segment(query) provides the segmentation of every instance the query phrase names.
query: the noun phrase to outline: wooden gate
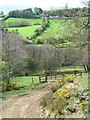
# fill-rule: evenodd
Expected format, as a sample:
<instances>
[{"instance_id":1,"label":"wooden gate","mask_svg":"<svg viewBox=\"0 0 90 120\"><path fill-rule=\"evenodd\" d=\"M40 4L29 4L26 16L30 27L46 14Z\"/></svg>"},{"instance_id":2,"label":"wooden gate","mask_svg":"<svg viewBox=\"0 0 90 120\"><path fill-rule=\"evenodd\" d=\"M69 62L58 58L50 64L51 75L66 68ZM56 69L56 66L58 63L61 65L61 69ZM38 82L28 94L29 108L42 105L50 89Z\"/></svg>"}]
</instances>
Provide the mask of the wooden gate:
<instances>
[{"instance_id":1,"label":"wooden gate","mask_svg":"<svg viewBox=\"0 0 90 120\"><path fill-rule=\"evenodd\" d=\"M47 75L39 75L39 81L40 83L44 83L47 82Z\"/></svg>"}]
</instances>

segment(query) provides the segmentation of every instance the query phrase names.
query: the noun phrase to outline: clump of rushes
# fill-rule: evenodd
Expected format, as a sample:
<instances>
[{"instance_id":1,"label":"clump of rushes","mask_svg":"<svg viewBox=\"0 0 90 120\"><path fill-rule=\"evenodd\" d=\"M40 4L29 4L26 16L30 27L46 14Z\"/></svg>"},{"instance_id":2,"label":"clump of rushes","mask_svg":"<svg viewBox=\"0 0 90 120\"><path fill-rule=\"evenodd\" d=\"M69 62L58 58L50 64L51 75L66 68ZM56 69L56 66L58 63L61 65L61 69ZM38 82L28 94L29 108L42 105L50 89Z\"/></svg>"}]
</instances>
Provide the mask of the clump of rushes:
<instances>
[{"instance_id":1,"label":"clump of rushes","mask_svg":"<svg viewBox=\"0 0 90 120\"><path fill-rule=\"evenodd\" d=\"M47 108L50 112L54 112L57 111L57 113L62 113L62 112L65 107L67 103L66 99L63 97L58 97L51 92L47 94L41 99L40 104L43 108Z\"/></svg>"}]
</instances>

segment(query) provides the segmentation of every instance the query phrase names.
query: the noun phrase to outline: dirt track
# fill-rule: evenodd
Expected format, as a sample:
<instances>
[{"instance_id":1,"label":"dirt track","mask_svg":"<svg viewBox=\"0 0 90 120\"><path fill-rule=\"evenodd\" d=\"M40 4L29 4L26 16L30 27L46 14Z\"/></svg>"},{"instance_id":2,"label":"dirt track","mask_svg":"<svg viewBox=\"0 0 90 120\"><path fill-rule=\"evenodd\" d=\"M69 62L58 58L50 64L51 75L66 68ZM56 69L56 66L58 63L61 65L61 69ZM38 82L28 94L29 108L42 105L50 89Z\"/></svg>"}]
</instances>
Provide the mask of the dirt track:
<instances>
[{"instance_id":1,"label":"dirt track","mask_svg":"<svg viewBox=\"0 0 90 120\"><path fill-rule=\"evenodd\" d=\"M46 87L41 90L34 90L30 93L26 95L14 98L11 98L7 100L3 101L2 114L3 118L40 118L44 117L42 115L41 109L40 111L39 101L42 96L48 92L50 85L48 85L50 84L46 85Z\"/></svg>"}]
</instances>

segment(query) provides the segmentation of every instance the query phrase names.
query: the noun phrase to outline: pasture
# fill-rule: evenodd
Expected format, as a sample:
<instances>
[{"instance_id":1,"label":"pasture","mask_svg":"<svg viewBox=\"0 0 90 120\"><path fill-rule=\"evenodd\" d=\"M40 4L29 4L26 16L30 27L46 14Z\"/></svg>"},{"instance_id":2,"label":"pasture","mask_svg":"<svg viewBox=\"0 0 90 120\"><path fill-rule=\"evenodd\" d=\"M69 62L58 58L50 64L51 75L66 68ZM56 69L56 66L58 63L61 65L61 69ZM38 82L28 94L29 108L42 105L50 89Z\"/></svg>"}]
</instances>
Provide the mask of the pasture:
<instances>
[{"instance_id":1,"label":"pasture","mask_svg":"<svg viewBox=\"0 0 90 120\"><path fill-rule=\"evenodd\" d=\"M19 33L20 36L24 39L28 38L26 37L31 37L36 33L34 31L42 26L40 25L36 25L34 26L21 27L11 27L7 29L10 31L14 30L15 31L17 29Z\"/></svg>"},{"instance_id":2,"label":"pasture","mask_svg":"<svg viewBox=\"0 0 90 120\"><path fill-rule=\"evenodd\" d=\"M62 19L58 20L54 19L53 20L49 20L49 27L46 28L41 34L36 37L36 42L38 38L39 39L41 39L44 43L45 39L50 38L54 38L58 40L62 38L63 39L66 41L64 45L63 46L61 45L60 47L64 47L68 45L70 45L73 43L69 41L68 38L69 37L73 36L72 35L71 32L74 28L74 30L77 29L74 24L71 23L71 20ZM18 29L18 31L20 35L21 36L25 39L28 37L30 37L34 35L35 34L34 31L39 28L41 27L42 23L42 19L33 19L17 18L9 18L3 22L7 23L5 24L11 23L15 23L25 21L29 23L30 25L26 27L8 27L8 26L7 24L7 29L10 31Z\"/></svg>"},{"instance_id":3,"label":"pasture","mask_svg":"<svg viewBox=\"0 0 90 120\"><path fill-rule=\"evenodd\" d=\"M65 37L70 36L71 36L71 31L72 29L76 29L75 25L73 24L71 24L71 20L59 19L61 20L56 20L52 19L54 20L49 20L50 24L50 28L49 26L39 37L36 38L40 38L43 39L49 37L55 37L56 39L63 38L65 39Z\"/></svg>"},{"instance_id":4,"label":"pasture","mask_svg":"<svg viewBox=\"0 0 90 120\"><path fill-rule=\"evenodd\" d=\"M3 92L1 96L0 94L0 98L6 99L10 97L21 96L25 94L27 94L32 91L32 89L38 90L45 86L45 83L39 83L39 76L24 76L20 77L15 77L11 78L11 82L13 82L17 83L17 87L24 86L26 87L23 87L19 90L15 90ZM85 88L89 88L90 86L89 87L90 81L88 78L88 74L87 73L83 73L82 76L76 76L76 80L79 80L82 87L83 86ZM69 70L73 71L74 70L81 70L81 68L77 67L79 68L71 69L73 68L69 69L71 68L68 69L64 68L66 69L62 69L62 71ZM61 75L58 75L59 78L62 78ZM33 77L34 84L32 83L32 79ZM51 79L49 75L48 78L49 79Z\"/></svg>"},{"instance_id":5,"label":"pasture","mask_svg":"<svg viewBox=\"0 0 90 120\"><path fill-rule=\"evenodd\" d=\"M7 98L11 97L12 96L13 97L25 94L29 92L34 88L36 90L40 89L45 85L43 83L39 83L39 76L24 76L20 77L15 77L11 78L11 82L13 82L17 83L17 87L24 86L19 90L15 90L3 92L4 93L0 94L0 98L6 99ZM34 84L32 83L32 79L33 77Z\"/></svg>"},{"instance_id":6,"label":"pasture","mask_svg":"<svg viewBox=\"0 0 90 120\"><path fill-rule=\"evenodd\" d=\"M42 24L42 20L40 19L32 19L20 18L7 18L9 19L5 20L5 23L13 23L20 22L24 21L30 23L30 25L33 25L37 23L40 24Z\"/></svg>"}]
</instances>

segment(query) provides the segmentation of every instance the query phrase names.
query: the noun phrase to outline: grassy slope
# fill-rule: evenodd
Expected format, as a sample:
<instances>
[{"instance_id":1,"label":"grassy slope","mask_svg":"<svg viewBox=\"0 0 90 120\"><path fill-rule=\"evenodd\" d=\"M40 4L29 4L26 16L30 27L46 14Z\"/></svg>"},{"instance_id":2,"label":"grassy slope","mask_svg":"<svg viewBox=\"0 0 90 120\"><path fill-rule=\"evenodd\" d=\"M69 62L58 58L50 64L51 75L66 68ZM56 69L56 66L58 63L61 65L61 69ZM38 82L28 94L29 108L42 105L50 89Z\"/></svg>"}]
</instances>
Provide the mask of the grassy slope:
<instances>
[{"instance_id":1,"label":"grassy slope","mask_svg":"<svg viewBox=\"0 0 90 120\"><path fill-rule=\"evenodd\" d=\"M38 39L39 38L43 39L51 36L52 37L58 38L61 37L63 38L65 36L70 36L71 34L70 29L73 28L75 29L75 27L71 22L71 20L66 20L68 21L61 19L63 20L50 20L50 25L41 35L36 38ZM39 23L40 23L41 25L42 21L41 19L31 19L17 18L10 18L5 21L6 22L17 22L24 21L24 20L32 24L32 26L26 27L20 27L12 28L8 28L9 30L13 30L18 29L21 36L23 36L25 38L33 35L34 34L34 30L38 27L40 26L38 25L33 25L33 24L38 22ZM71 24L73 25L70 25Z\"/></svg>"},{"instance_id":2,"label":"grassy slope","mask_svg":"<svg viewBox=\"0 0 90 120\"><path fill-rule=\"evenodd\" d=\"M0 18L0 20L3 20L3 18Z\"/></svg>"},{"instance_id":3,"label":"grassy slope","mask_svg":"<svg viewBox=\"0 0 90 120\"><path fill-rule=\"evenodd\" d=\"M20 27L8 28L9 32L10 31L18 29L20 35L25 39L28 37L30 37L34 35L34 31L38 28L42 26L40 25L36 25L34 26L22 27Z\"/></svg>"},{"instance_id":4,"label":"grassy slope","mask_svg":"<svg viewBox=\"0 0 90 120\"><path fill-rule=\"evenodd\" d=\"M19 18L9 18L4 22L8 23L6 22L12 22L12 23L25 21L30 23L32 26L35 22L36 23L42 24L42 20L40 19L31 19Z\"/></svg>"},{"instance_id":5,"label":"grassy slope","mask_svg":"<svg viewBox=\"0 0 90 120\"><path fill-rule=\"evenodd\" d=\"M47 30L43 32L41 36L37 37L40 38L44 38L50 36L57 38L62 37L62 39L64 35L70 35L71 33L69 31L69 27L71 27L70 23L71 25L71 20L66 20L68 21L64 20L50 20L50 27L46 29ZM73 27L74 27L73 23L72 26ZM68 29L68 30L67 31L67 29Z\"/></svg>"},{"instance_id":6,"label":"grassy slope","mask_svg":"<svg viewBox=\"0 0 90 120\"><path fill-rule=\"evenodd\" d=\"M25 76L21 77L16 77L11 79L12 82L16 82L17 84L17 86L26 86L26 88L22 88L19 90L14 90L6 92L3 92L2 96L0 93L0 97L5 99L6 98L13 96L13 97L25 94L29 92L31 91L29 90L31 90L33 85L32 84L32 77L33 77L34 83L35 84L36 84L34 88L37 89L41 89L44 85L45 84L40 84L39 81L39 77L38 76Z\"/></svg>"},{"instance_id":7,"label":"grassy slope","mask_svg":"<svg viewBox=\"0 0 90 120\"><path fill-rule=\"evenodd\" d=\"M57 71L69 71L80 70L84 71L84 68L81 66L67 66L69 67L58 68Z\"/></svg>"}]
</instances>

